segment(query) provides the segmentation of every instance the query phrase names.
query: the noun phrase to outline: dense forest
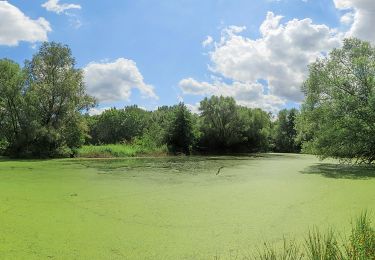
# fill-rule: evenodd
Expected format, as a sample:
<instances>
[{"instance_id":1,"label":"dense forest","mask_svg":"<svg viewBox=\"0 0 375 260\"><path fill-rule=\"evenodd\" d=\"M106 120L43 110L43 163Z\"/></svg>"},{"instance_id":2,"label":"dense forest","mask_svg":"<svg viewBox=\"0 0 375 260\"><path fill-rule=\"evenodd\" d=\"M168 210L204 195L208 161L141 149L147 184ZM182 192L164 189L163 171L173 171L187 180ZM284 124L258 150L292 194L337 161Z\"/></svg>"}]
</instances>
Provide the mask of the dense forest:
<instances>
[{"instance_id":1,"label":"dense forest","mask_svg":"<svg viewBox=\"0 0 375 260\"><path fill-rule=\"evenodd\" d=\"M84 145L125 144L138 143L150 147L165 146L170 154L221 153L286 152L303 152L353 161L370 163L375 160L375 141L373 137L375 133L375 49L369 43L356 39L345 39L342 48L333 50L327 57L318 60L310 65L308 77L302 87L306 99L300 109L285 109L274 115L258 108L249 108L238 105L232 97L214 96L201 100L198 114L194 114L182 103L172 106L163 106L153 111L147 111L135 106L108 109L99 115L89 116L88 111L97 104L94 98L86 94L82 70L75 68L75 60L68 46L57 43L44 43L30 61L26 61L23 67L13 61L6 59L0 60L0 150L2 154L17 157L54 157L75 156L78 148Z\"/></svg>"}]
</instances>

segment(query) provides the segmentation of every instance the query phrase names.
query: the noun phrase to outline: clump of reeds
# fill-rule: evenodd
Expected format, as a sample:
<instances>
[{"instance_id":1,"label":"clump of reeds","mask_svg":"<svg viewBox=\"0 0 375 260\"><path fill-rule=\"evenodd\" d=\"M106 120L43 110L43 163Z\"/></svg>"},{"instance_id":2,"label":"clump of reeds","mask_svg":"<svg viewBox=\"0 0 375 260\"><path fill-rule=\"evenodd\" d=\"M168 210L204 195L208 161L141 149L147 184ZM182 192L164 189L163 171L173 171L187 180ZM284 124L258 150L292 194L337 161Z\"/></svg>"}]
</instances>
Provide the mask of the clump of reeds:
<instances>
[{"instance_id":1,"label":"clump of reeds","mask_svg":"<svg viewBox=\"0 0 375 260\"><path fill-rule=\"evenodd\" d=\"M283 246L280 248L276 248L268 243L265 243L262 249L258 250L258 254L254 259L267 260L297 260L301 259L318 260L375 260L375 229L371 224L371 222L367 212L363 212L352 224L351 233L349 237L341 238L331 229L323 233L316 228L309 231L302 245L294 241L289 241L284 238Z\"/></svg>"}]
</instances>

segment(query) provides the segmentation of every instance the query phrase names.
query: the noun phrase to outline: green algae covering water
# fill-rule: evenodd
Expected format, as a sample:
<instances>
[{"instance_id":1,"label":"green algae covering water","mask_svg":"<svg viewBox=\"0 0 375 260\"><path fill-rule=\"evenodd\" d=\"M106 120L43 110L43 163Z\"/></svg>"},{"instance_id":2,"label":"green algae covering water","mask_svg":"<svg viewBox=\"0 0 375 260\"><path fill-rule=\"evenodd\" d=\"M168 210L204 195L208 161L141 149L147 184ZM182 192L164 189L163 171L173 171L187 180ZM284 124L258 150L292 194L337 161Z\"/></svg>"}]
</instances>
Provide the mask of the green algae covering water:
<instances>
[{"instance_id":1,"label":"green algae covering water","mask_svg":"<svg viewBox=\"0 0 375 260\"><path fill-rule=\"evenodd\" d=\"M314 156L269 154L258 157L201 157L67 160L27 161L0 160L0 259L211 259L215 258L228 259L252 255L263 242L280 243L283 237L302 239L307 230L314 226L324 227L333 226L344 234L350 227L350 220L365 209L375 214L375 171L371 168L342 166L332 162L321 163Z\"/></svg>"}]
</instances>

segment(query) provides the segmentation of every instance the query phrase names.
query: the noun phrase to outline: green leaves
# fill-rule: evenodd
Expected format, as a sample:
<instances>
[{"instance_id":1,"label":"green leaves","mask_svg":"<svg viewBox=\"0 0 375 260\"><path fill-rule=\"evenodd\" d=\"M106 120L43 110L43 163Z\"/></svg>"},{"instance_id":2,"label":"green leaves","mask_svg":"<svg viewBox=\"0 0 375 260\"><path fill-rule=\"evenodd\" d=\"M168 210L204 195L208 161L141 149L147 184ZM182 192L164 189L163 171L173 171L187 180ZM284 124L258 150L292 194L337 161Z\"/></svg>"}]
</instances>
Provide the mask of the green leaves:
<instances>
[{"instance_id":1,"label":"green leaves","mask_svg":"<svg viewBox=\"0 0 375 260\"><path fill-rule=\"evenodd\" d=\"M202 149L218 152L235 151L252 152L267 151L269 148L269 143L271 127L270 115L261 109L254 109L238 106L233 98L229 97L222 97L212 96L210 99L206 98L200 103L201 119L201 130L202 134L201 145Z\"/></svg>"},{"instance_id":2,"label":"green leaves","mask_svg":"<svg viewBox=\"0 0 375 260\"><path fill-rule=\"evenodd\" d=\"M346 39L342 48L333 50L327 58L319 60L310 65L309 78L305 81L303 89L306 96L305 102L302 106L300 116L297 121L297 126L300 140L304 141L304 151L316 153L323 158L330 157L349 160L355 162L363 162L370 163L375 160L375 141L373 137L375 133L375 112L374 107L375 85L375 50L369 43L356 39Z\"/></svg>"},{"instance_id":3,"label":"green leaves","mask_svg":"<svg viewBox=\"0 0 375 260\"><path fill-rule=\"evenodd\" d=\"M10 60L4 59L0 61L0 130L0 140L3 140L3 150L7 150L7 147L4 147L6 142L8 145L16 140L19 136L21 131L21 119L23 112L24 99L23 90L23 85L25 77L24 74L18 64Z\"/></svg>"},{"instance_id":4,"label":"green leaves","mask_svg":"<svg viewBox=\"0 0 375 260\"><path fill-rule=\"evenodd\" d=\"M92 117L95 119L91 123L90 130L90 134L92 138L90 142L97 144L101 143L106 144L112 143L129 142L133 140L134 138L142 136L145 132L149 124L151 113L135 106L129 106L122 109L117 109L113 108L105 111L100 115Z\"/></svg>"},{"instance_id":5,"label":"green leaves","mask_svg":"<svg viewBox=\"0 0 375 260\"><path fill-rule=\"evenodd\" d=\"M297 136L297 132L295 128L296 120L297 116L299 115L299 111L296 109L282 109L279 113L276 121L274 127L274 137L275 151L280 152L299 152L301 148L299 140L296 140Z\"/></svg>"},{"instance_id":6,"label":"green leaves","mask_svg":"<svg viewBox=\"0 0 375 260\"><path fill-rule=\"evenodd\" d=\"M33 57L31 61L26 61L22 71L17 63L6 60L0 60L0 118L3 118L0 128L0 139L4 139L8 142L7 153L14 156L33 156L44 157L68 155L77 147L83 144L87 128L81 114L83 110L91 107L95 104L95 100L86 94L82 71L75 68L75 61L68 46L52 42L42 44L39 50Z\"/></svg>"},{"instance_id":7,"label":"green leaves","mask_svg":"<svg viewBox=\"0 0 375 260\"><path fill-rule=\"evenodd\" d=\"M200 108L202 121L201 130L203 134L204 143L213 149L225 149L235 145L241 142L241 124L238 110L234 99L230 97L216 96L212 96L210 99L206 98L200 103Z\"/></svg>"},{"instance_id":8,"label":"green leaves","mask_svg":"<svg viewBox=\"0 0 375 260\"><path fill-rule=\"evenodd\" d=\"M174 153L179 153L190 154L192 150L195 140L194 126L193 117L191 113L183 103L181 103L174 108L173 118L170 123L167 130L166 141L170 151Z\"/></svg>"}]
</instances>

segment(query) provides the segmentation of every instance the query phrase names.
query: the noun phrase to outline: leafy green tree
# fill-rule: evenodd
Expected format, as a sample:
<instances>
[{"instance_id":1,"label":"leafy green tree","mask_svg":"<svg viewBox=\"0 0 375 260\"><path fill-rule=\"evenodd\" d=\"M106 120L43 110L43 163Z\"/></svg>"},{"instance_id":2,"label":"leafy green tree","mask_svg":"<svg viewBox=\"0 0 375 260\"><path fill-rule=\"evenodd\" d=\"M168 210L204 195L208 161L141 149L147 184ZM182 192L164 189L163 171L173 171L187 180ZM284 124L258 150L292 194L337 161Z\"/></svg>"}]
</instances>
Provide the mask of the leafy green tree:
<instances>
[{"instance_id":1,"label":"leafy green tree","mask_svg":"<svg viewBox=\"0 0 375 260\"><path fill-rule=\"evenodd\" d=\"M123 126L126 130L127 134L125 138L125 139L129 141L135 138L136 137L141 137L145 133L149 126L150 122L151 112L145 110L136 106L137 105L132 105L134 106L129 106L125 108L125 112L126 116L124 123L123 121Z\"/></svg>"},{"instance_id":2,"label":"leafy green tree","mask_svg":"<svg viewBox=\"0 0 375 260\"><path fill-rule=\"evenodd\" d=\"M25 79L25 75L18 64L8 59L2 59L0 62L0 137L1 149L3 152L10 149L14 149L16 147L22 136L22 122L24 114L23 110L24 106L24 99L23 90Z\"/></svg>"},{"instance_id":3,"label":"leafy green tree","mask_svg":"<svg viewBox=\"0 0 375 260\"><path fill-rule=\"evenodd\" d=\"M27 82L27 105L29 109L28 118L32 123L35 130L32 139L32 153L39 156L57 156L71 153L71 150L82 145L85 139L85 128L81 112L91 107L95 104L95 100L86 94L82 70L75 68L75 60L68 46L52 42L43 43L39 50L33 57L31 61L26 61L25 68L28 77Z\"/></svg>"},{"instance_id":4,"label":"leafy green tree","mask_svg":"<svg viewBox=\"0 0 375 260\"><path fill-rule=\"evenodd\" d=\"M285 109L281 110L278 114L277 119L274 125L274 134L273 138L274 146L274 150L277 152L281 152L296 153L300 152L301 147L300 142L297 141L297 132L295 128L296 120L299 113L297 109L294 108L290 109Z\"/></svg>"},{"instance_id":5,"label":"leafy green tree","mask_svg":"<svg viewBox=\"0 0 375 260\"><path fill-rule=\"evenodd\" d=\"M90 127L91 142L96 144L101 143L107 144L123 142L129 142L138 137L141 137L146 131L149 125L150 117L150 112L144 110L135 106L128 106L123 109L119 109L113 108L105 111L100 115L92 117L96 118L90 121Z\"/></svg>"},{"instance_id":6,"label":"leafy green tree","mask_svg":"<svg viewBox=\"0 0 375 260\"><path fill-rule=\"evenodd\" d=\"M147 139L149 140L153 140L157 146L160 146L166 144L169 133L168 132L169 128L173 121L175 116L175 107L171 106L161 106L156 110L152 112L148 129L146 131L145 135L147 135Z\"/></svg>"},{"instance_id":7,"label":"leafy green tree","mask_svg":"<svg viewBox=\"0 0 375 260\"><path fill-rule=\"evenodd\" d=\"M218 152L229 150L240 144L243 140L241 132L242 130L242 126L237 106L235 100L231 97L213 96L210 98L206 98L200 102L200 106L199 109L201 113L201 129L202 133L201 148L204 148Z\"/></svg>"},{"instance_id":8,"label":"leafy green tree","mask_svg":"<svg viewBox=\"0 0 375 260\"><path fill-rule=\"evenodd\" d=\"M167 132L166 138L166 142L169 148L169 150L175 153L179 153L181 152L185 154L190 154L194 143L194 138L195 140L194 134L193 117L191 113L183 103L181 103L174 108L174 114L173 118L170 122Z\"/></svg>"},{"instance_id":9,"label":"leafy green tree","mask_svg":"<svg viewBox=\"0 0 375 260\"><path fill-rule=\"evenodd\" d=\"M369 43L356 39L346 39L342 48L333 50L327 58L321 59L310 65L308 78L304 84L303 88L306 98L297 121L297 128L299 132L299 138L304 142L303 147L304 151L319 155L323 158L329 157L347 159L351 161L372 163L375 159L375 49Z\"/></svg>"},{"instance_id":10,"label":"leafy green tree","mask_svg":"<svg viewBox=\"0 0 375 260\"><path fill-rule=\"evenodd\" d=\"M265 152L269 150L270 146L271 124L270 114L258 108L254 109L249 108L245 107L238 107L239 111L241 124L241 130L244 150L247 152Z\"/></svg>"},{"instance_id":11,"label":"leafy green tree","mask_svg":"<svg viewBox=\"0 0 375 260\"><path fill-rule=\"evenodd\" d=\"M122 111L115 108L110 109L106 110L100 115L94 116L95 120L95 124L91 125L90 136L91 134L92 139L91 139L94 144L112 144L121 142L124 138L124 134L121 128L122 120Z\"/></svg>"},{"instance_id":12,"label":"leafy green tree","mask_svg":"<svg viewBox=\"0 0 375 260\"><path fill-rule=\"evenodd\" d=\"M81 112L94 105L95 100L86 94L83 79L83 74L81 70L75 68L75 62L70 50L67 46L52 42L50 43L43 43L39 50L33 57L31 61L26 61L23 71L15 62L7 60L0 60L0 130L2 146L10 156L38 156L42 157L57 156L64 156L74 153L74 150L84 142L87 130Z\"/></svg>"}]
</instances>

